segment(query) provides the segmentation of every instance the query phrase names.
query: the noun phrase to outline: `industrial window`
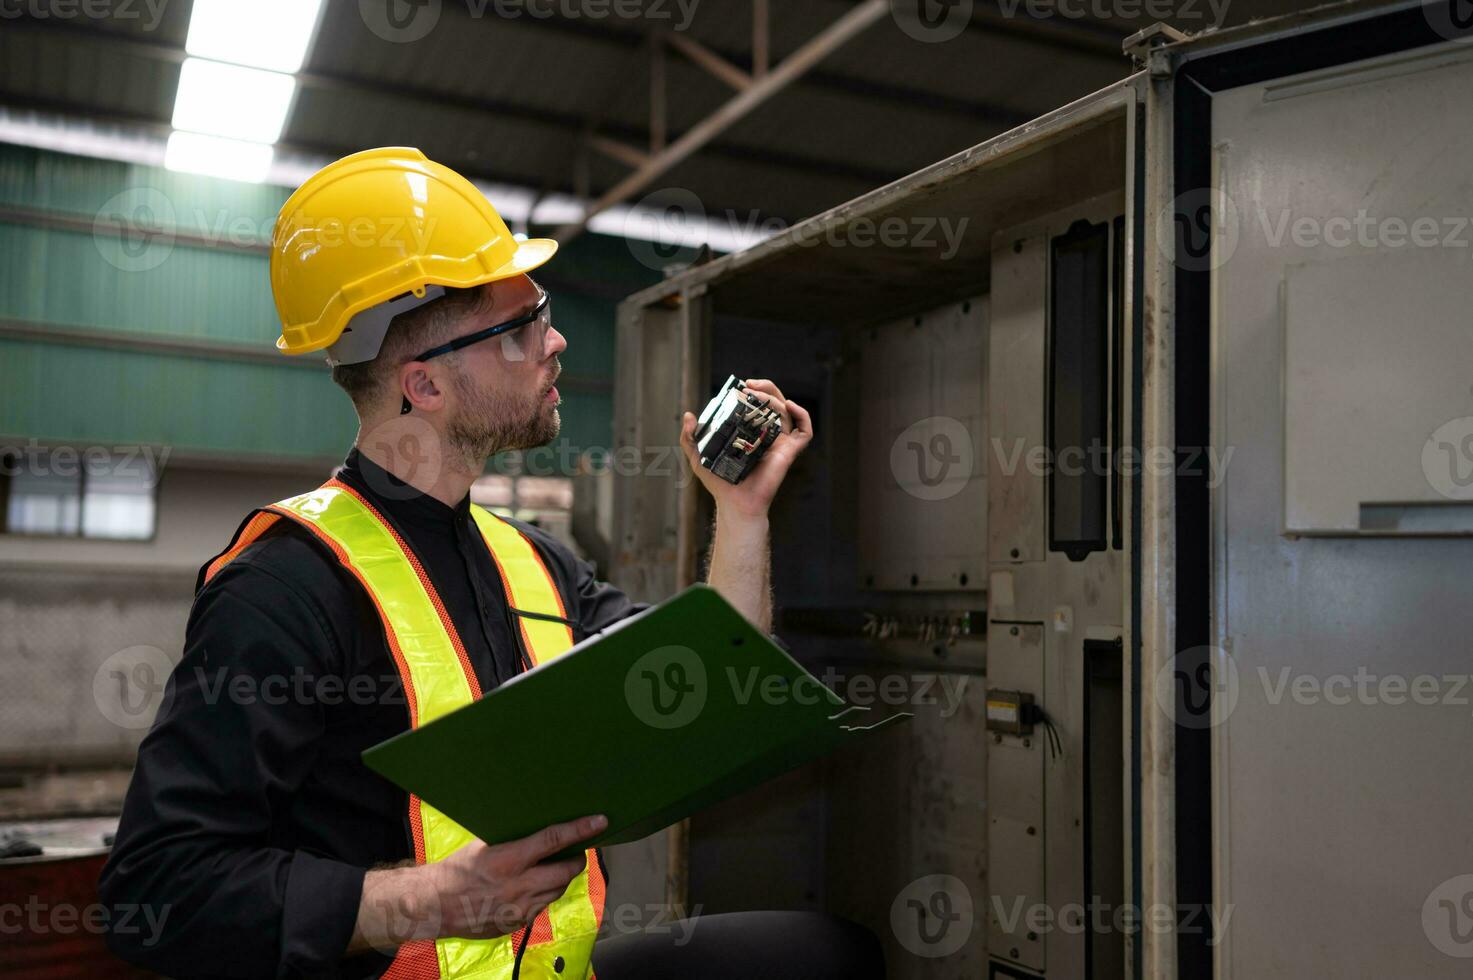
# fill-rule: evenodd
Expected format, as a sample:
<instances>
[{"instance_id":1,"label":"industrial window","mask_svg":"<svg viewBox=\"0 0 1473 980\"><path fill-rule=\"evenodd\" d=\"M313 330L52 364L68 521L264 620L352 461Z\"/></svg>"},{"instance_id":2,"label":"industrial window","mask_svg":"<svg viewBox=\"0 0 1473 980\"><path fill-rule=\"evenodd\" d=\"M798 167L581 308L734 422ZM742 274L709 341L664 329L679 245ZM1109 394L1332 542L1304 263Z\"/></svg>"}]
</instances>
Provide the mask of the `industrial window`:
<instances>
[{"instance_id":1,"label":"industrial window","mask_svg":"<svg viewBox=\"0 0 1473 980\"><path fill-rule=\"evenodd\" d=\"M1107 546L1106 506L1110 467L1107 434L1109 363L1108 335L1109 309L1109 224L1091 224L1081 220L1051 242L1047 427L1051 465L1048 482L1049 548L1077 561Z\"/></svg>"},{"instance_id":2,"label":"industrial window","mask_svg":"<svg viewBox=\"0 0 1473 980\"><path fill-rule=\"evenodd\" d=\"M149 540L156 531L158 473L151 457L138 451L116 452L94 447L79 452L75 447L32 447L0 451L0 514L4 514L0 530L9 534L117 540Z\"/></svg>"}]
</instances>

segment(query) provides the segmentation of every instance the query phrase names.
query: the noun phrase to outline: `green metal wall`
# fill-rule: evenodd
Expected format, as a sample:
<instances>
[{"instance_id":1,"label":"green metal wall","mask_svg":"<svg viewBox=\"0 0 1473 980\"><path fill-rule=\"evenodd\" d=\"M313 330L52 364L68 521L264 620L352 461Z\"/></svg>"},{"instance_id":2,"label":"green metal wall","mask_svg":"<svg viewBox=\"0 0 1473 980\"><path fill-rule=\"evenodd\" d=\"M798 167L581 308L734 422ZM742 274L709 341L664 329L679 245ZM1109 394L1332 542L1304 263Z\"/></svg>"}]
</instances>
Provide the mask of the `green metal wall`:
<instances>
[{"instance_id":1,"label":"green metal wall","mask_svg":"<svg viewBox=\"0 0 1473 980\"><path fill-rule=\"evenodd\" d=\"M269 239L271 224L289 190L179 174L152 168L0 144L0 436L72 444L151 444L189 453L232 458L242 455L328 461L340 458L351 444L356 422L346 396L330 382L325 367L242 357L242 352L270 352L279 328L270 297L266 256L253 246ZM587 234L568 245L548 266L558 329L567 336L562 444L578 448L611 446L615 300L658 279L619 239ZM178 236L144 240L94 232L94 222L120 214L137 216L178 230ZM134 339L172 344L166 349L123 349ZM543 455L545 459L572 459L569 451Z\"/></svg>"}]
</instances>

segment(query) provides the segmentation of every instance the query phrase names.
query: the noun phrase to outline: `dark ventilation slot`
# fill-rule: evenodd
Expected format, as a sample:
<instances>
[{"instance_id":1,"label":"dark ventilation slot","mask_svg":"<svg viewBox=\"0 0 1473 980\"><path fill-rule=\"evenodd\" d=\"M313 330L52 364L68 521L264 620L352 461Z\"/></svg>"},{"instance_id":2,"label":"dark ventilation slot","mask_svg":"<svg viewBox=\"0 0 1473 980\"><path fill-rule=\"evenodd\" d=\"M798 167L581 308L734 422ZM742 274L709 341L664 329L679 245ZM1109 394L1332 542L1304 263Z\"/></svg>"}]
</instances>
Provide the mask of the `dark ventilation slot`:
<instances>
[{"instance_id":1,"label":"dark ventilation slot","mask_svg":"<svg viewBox=\"0 0 1473 980\"><path fill-rule=\"evenodd\" d=\"M1103 928L1092 916L1087 936L1085 980L1125 980L1126 935L1113 926L1113 912L1124 907L1126 871L1122 849L1126 834L1125 813L1123 648L1121 641L1084 640L1085 676L1083 725L1084 777L1084 877L1086 901L1106 910Z\"/></svg>"},{"instance_id":2,"label":"dark ventilation slot","mask_svg":"<svg viewBox=\"0 0 1473 980\"><path fill-rule=\"evenodd\" d=\"M1081 220L1051 242L1047 426L1051 465L1048 481L1049 548L1079 562L1091 552L1104 550L1107 544L1106 513L1110 447L1107 436L1109 371L1109 224L1091 224Z\"/></svg>"}]
</instances>

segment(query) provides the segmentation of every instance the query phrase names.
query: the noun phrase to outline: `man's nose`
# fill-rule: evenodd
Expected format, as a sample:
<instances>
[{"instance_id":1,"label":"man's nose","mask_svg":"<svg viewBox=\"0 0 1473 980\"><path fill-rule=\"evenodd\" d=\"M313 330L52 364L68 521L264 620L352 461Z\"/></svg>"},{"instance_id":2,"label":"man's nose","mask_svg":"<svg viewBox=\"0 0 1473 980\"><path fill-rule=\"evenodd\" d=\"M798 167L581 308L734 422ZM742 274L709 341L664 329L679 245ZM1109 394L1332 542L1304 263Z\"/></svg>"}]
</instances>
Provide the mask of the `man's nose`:
<instances>
[{"instance_id":1,"label":"man's nose","mask_svg":"<svg viewBox=\"0 0 1473 980\"><path fill-rule=\"evenodd\" d=\"M549 326L546 341L544 352L544 357L549 357L559 354L567 348L567 342L565 337L553 327Z\"/></svg>"}]
</instances>

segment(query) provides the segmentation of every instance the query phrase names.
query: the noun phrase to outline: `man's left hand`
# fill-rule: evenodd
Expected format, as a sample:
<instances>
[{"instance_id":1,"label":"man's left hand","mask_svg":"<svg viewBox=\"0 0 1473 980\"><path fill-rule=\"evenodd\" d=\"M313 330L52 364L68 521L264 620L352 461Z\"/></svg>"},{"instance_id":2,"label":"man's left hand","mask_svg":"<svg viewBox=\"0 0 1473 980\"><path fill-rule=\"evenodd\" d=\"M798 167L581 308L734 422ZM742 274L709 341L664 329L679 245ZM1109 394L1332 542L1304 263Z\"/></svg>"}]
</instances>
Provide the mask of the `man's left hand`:
<instances>
[{"instance_id":1,"label":"man's left hand","mask_svg":"<svg viewBox=\"0 0 1473 980\"><path fill-rule=\"evenodd\" d=\"M772 500L795 459L808 445L812 438L812 423L808 412L795 402L784 400L782 393L771 380L754 379L745 381L746 388L768 399L769 406L781 416L783 423L782 432L740 484L732 484L701 465L694 437L697 420L692 412L683 415L680 441L690 467L715 500L720 513L752 517L765 517Z\"/></svg>"}]
</instances>

